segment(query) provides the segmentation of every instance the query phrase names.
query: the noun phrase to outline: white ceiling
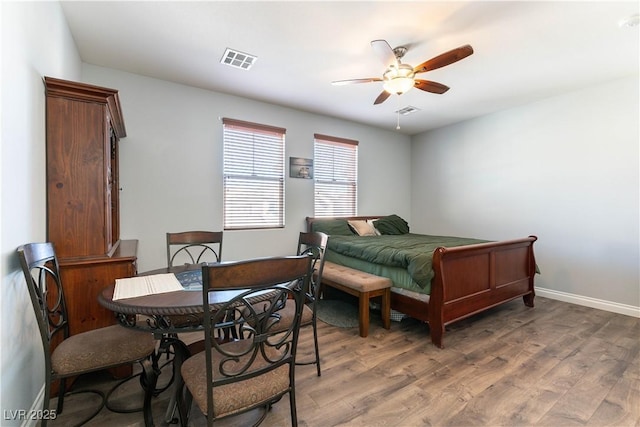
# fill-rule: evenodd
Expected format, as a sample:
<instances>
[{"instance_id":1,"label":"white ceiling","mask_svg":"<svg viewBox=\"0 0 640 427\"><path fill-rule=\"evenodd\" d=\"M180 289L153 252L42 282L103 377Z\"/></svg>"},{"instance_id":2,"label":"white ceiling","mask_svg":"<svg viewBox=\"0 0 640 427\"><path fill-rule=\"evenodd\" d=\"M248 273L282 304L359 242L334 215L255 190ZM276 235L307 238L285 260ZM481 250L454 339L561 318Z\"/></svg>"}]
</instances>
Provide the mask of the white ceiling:
<instances>
[{"instance_id":1,"label":"white ceiling","mask_svg":"<svg viewBox=\"0 0 640 427\"><path fill-rule=\"evenodd\" d=\"M639 27L620 29L619 20L639 13L640 2L587 1L486 1L406 2L384 1L353 2L343 1L257 1L205 1L197 2L163 1L124 2L64 1L62 7L83 62L350 120L393 130L396 126L396 110L408 106L417 107L420 111L400 118L401 133L412 134L618 78L639 74ZM380 82L344 86L330 85L335 80L381 76L385 67L370 47L370 40L385 39L392 47L405 46L409 49L402 61L413 66L451 49L467 44L471 44L476 53L447 67L418 75L422 78L443 83L451 88L446 94L437 95L414 89L401 96L394 95L381 105L372 104L383 88ZM240 70L219 64L227 47L258 56L252 70Z\"/></svg>"}]
</instances>

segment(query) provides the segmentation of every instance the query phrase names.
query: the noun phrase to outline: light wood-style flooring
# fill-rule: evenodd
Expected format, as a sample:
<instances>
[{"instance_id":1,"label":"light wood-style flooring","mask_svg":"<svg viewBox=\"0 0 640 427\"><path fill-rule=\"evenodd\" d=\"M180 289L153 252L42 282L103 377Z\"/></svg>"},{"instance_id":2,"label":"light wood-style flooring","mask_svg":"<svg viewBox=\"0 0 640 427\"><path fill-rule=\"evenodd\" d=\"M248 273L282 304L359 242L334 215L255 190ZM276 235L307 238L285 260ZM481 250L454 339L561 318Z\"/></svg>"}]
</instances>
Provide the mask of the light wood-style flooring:
<instances>
[{"instance_id":1,"label":"light wood-style flooring","mask_svg":"<svg viewBox=\"0 0 640 427\"><path fill-rule=\"evenodd\" d=\"M427 325L410 319L392 323L391 330L382 329L380 317L373 312L369 338L359 337L357 328L341 329L319 322L322 376L317 378L315 365L299 366L296 372L296 390L299 425L305 427L344 426L605 426L640 426L640 319L538 297L535 308L527 308L519 299L447 327L444 350L434 347L429 341ZM116 414L104 409L88 426L143 426L142 413ZM91 404L92 398L78 394L65 401L65 411L51 426L68 426L78 419L78 411ZM288 399L286 395L271 411L262 425L269 427L290 426ZM164 393L154 400L154 416L157 426L168 425L163 421L170 393ZM310 329L301 336L300 359L311 356L312 340ZM250 413L219 425L249 425L258 414ZM79 380L78 386L93 382L102 387L110 385L103 374ZM194 406L192 426L207 425L204 418ZM127 401L141 401L138 385L134 391L122 398Z\"/></svg>"}]
</instances>

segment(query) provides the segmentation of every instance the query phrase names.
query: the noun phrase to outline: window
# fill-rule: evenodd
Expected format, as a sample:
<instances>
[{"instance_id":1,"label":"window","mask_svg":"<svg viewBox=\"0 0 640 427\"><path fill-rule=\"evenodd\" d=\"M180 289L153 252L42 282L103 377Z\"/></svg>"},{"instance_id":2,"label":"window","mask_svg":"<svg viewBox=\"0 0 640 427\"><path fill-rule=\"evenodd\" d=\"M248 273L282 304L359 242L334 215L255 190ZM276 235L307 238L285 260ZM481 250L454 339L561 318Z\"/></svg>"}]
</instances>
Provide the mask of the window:
<instances>
[{"instance_id":1,"label":"window","mask_svg":"<svg viewBox=\"0 0 640 427\"><path fill-rule=\"evenodd\" d=\"M314 173L315 181L314 214L317 217L350 216L357 215L357 157L358 141L317 134L315 134L314 153Z\"/></svg>"},{"instance_id":2,"label":"window","mask_svg":"<svg viewBox=\"0 0 640 427\"><path fill-rule=\"evenodd\" d=\"M223 215L224 229L271 228L284 227L284 147L285 129L226 118L223 118Z\"/></svg>"}]
</instances>

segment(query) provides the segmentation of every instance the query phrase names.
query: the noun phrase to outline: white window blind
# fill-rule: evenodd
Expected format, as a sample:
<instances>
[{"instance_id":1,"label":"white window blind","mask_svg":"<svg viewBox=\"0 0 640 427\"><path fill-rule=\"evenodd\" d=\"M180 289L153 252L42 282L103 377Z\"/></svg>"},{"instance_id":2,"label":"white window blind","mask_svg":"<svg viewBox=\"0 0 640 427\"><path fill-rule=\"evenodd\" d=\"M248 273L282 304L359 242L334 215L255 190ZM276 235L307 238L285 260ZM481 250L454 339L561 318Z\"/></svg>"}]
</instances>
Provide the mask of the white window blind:
<instances>
[{"instance_id":1,"label":"white window blind","mask_svg":"<svg viewBox=\"0 0 640 427\"><path fill-rule=\"evenodd\" d=\"M224 157L223 176L223 215L224 229L271 228L284 227L284 157L285 129L231 119L223 118L223 135Z\"/></svg>"},{"instance_id":2,"label":"white window blind","mask_svg":"<svg viewBox=\"0 0 640 427\"><path fill-rule=\"evenodd\" d=\"M318 217L353 216L357 215L357 176L358 170L357 157L358 141L324 135L314 134L314 176L315 180L314 215Z\"/></svg>"}]
</instances>

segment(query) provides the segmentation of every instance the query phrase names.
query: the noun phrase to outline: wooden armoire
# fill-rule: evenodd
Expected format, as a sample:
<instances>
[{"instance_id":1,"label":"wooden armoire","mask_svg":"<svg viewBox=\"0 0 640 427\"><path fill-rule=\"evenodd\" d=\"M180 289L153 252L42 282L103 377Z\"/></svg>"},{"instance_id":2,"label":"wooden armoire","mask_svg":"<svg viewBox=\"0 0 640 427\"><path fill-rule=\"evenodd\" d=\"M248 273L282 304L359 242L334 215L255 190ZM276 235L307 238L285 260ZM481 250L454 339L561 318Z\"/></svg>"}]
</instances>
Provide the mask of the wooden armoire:
<instances>
[{"instance_id":1,"label":"wooden armoire","mask_svg":"<svg viewBox=\"0 0 640 427\"><path fill-rule=\"evenodd\" d=\"M47 239L54 244L59 261L69 316L70 334L75 334L116 323L114 313L100 306L97 300L98 293L104 288L115 283L115 279L134 276L136 272L137 240L120 240L119 209L118 143L126 134L117 90L52 78L45 76L46 99Z\"/></svg>"}]
</instances>

